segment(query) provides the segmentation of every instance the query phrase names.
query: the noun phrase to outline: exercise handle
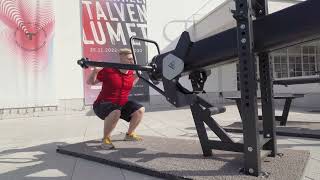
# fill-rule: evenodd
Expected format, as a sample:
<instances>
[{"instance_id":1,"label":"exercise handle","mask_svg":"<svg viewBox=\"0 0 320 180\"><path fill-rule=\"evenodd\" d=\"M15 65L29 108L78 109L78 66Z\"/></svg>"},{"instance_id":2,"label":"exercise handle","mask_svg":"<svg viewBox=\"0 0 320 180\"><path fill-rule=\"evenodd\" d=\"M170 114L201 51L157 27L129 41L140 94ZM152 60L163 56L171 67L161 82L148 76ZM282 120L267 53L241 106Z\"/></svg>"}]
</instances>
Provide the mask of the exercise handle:
<instances>
[{"instance_id":1,"label":"exercise handle","mask_svg":"<svg viewBox=\"0 0 320 180\"><path fill-rule=\"evenodd\" d=\"M91 61L87 58L82 58L76 62L83 68L88 68L89 66L96 67L106 67L119 69L132 70L145 71L150 72L154 71L154 67L146 65L145 66L132 64L125 64L117 63L103 62Z\"/></svg>"},{"instance_id":2,"label":"exercise handle","mask_svg":"<svg viewBox=\"0 0 320 180\"><path fill-rule=\"evenodd\" d=\"M77 61L77 64L81 66L81 68L85 68L84 69L88 68L88 67L85 62L89 60L86 58L81 58L81 59Z\"/></svg>"}]
</instances>

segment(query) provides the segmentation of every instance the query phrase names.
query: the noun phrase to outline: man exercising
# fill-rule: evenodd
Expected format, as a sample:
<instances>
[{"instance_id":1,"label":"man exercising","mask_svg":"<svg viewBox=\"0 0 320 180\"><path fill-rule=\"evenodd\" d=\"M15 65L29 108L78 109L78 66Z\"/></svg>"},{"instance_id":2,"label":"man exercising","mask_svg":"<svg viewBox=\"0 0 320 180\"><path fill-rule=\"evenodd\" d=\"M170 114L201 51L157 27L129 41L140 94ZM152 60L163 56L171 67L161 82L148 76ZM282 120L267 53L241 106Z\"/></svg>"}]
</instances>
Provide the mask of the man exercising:
<instances>
[{"instance_id":1,"label":"man exercising","mask_svg":"<svg viewBox=\"0 0 320 180\"><path fill-rule=\"evenodd\" d=\"M110 138L111 134L117 123L120 118L128 122L129 122L129 127L124 139L124 140L129 141L138 141L143 140L135 132L135 130L141 121L145 111L145 108L140 104L136 102L128 100L128 96L135 83L138 81L138 77L136 76L135 71L129 70L118 69L110 68L101 68L103 69L94 68L89 77L87 81L88 84L93 85L102 82L102 88L98 96L93 105L93 109L95 113L100 119L104 120L104 130L102 142L101 147L104 149L113 149L114 147ZM120 49L119 52L120 59L120 63L127 64L133 64L134 62L131 50L129 49Z\"/></svg>"}]
</instances>

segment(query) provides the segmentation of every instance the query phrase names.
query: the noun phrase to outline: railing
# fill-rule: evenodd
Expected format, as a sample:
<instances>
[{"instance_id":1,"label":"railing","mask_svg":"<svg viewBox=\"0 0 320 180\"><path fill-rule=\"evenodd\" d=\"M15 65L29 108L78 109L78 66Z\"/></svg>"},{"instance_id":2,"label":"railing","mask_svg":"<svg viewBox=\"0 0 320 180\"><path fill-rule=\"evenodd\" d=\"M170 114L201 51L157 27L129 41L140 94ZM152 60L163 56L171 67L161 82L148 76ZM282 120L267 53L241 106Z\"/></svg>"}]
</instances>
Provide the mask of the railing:
<instances>
[{"instance_id":1,"label":"railing","mask_svg":"<svg viewBox=\"0 0 320 180\"><path fill-rule=\"evenodd\" d=\"M203 5L190 16L184 20L176 20L168 22L163 29L163 35L166 40L170 42L174 41L176 37L172 38L168 36L170 36L168 30L169 26L173 24L178 25L176 24L181 24L181 27L184 27L179 32L179 36L181 32L184 31L188 30L190 27L194 26L209 13L214 9L216 9L220 5L226 1L226 0L222 1L224 0L216 1L218 0L207 0Z\"/></svg>"}]
</instances>

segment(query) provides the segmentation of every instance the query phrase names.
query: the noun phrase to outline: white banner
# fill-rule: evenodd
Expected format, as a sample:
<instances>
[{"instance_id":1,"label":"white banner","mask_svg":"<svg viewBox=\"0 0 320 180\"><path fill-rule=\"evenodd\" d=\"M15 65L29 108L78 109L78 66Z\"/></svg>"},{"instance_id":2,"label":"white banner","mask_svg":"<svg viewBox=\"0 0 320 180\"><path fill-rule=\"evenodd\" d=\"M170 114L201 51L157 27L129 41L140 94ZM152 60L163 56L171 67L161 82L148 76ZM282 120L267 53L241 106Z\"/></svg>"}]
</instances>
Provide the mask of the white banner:
<instances>
[{"instance_id":1,"label":"white banner","mask_svg":"<svg viewBox=\"0 0 320 180\"><path fill-rule=\"evenodd\" d=\"M0 108L30 107L39 106L56 105L55 89L53 72L52 57L54 29L54 14L52 0L0 0L0 53L1 61L0 79L1 83L0 94Z\"/></svg>"}]
</instances>

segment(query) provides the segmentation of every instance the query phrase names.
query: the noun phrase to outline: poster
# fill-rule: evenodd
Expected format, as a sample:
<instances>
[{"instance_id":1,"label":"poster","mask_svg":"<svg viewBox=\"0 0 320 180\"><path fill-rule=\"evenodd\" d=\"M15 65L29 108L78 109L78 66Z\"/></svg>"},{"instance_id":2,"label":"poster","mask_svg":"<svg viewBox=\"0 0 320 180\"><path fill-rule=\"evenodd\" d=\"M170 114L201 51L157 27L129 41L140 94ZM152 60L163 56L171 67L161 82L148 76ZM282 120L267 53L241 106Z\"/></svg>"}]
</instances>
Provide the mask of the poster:
<instances>
[{"instance_id":1,"label":"poster","mask_svg":"<svg viewBox=\"0 0 320 180\"><path fill-rule=\"evenodd\" d=\"M147 38L147 28L146 5L146 0L81 0L82 15L82 45L83 57L91 59L89 60L107 62L119 62L118 50L122 48L130 48L130 43L129 41L130 37L135 36L143 38ZM84 69L84 74L83 78L84 86L85 104L92 104L96 98L101 89L101 84L95 85L94 86L86 84L86 81L92 69ZM140 80L131 92L130 98L139 101L149 101L149 87ZM135 53L139 65L145 65L147 61L147 50L146 43L134 41Z\"/></svg>"},{"instance_id":2,"label":"poster","mask_svg":"<svg viewBox=\"0 0 320 180\"><path fill-rule=\"evenodd\" d=\"M6 108L29 107L56 105L55 86L53 72L52 55L55 22L53 0L0 0L0 51L1 63L0 80L2 83L0 90L0 108Z\"/></svg>"}]
</instances>

